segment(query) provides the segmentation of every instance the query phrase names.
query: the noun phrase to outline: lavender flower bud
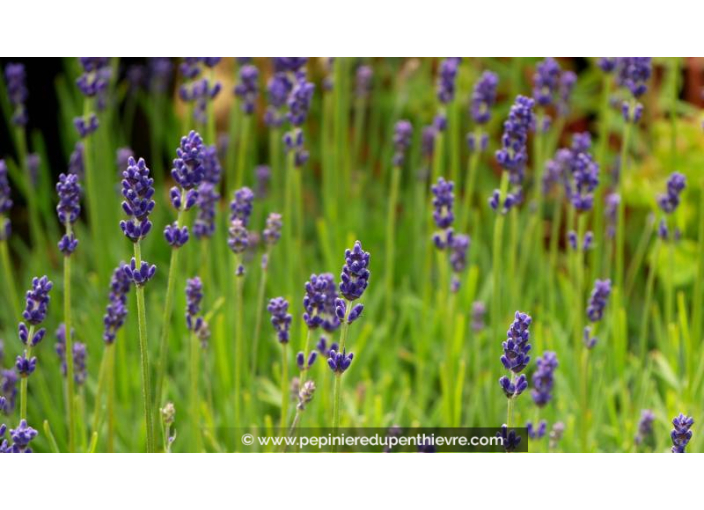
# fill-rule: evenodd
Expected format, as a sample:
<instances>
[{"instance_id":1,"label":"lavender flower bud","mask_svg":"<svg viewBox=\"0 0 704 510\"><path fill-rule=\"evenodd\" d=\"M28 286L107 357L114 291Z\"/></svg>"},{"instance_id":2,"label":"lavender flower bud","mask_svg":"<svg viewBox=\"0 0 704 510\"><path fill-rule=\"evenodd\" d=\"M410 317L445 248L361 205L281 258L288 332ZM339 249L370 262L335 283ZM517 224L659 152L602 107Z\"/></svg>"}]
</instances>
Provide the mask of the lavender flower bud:
<instances>
[{"instance_id":1,"label":"lavender flower bud","mask_svg":"<svg viewBox=\"0 0 704 510\"><path fill-rule=\"evenodd\" d=\"M508 453L514 452L517 448L520 443L522 438L516 434L516 430L509 430L506 424L503 424L499 432L497 432L496 437L502 438L502 442L505 450Z\"/></svg>"},{"instance_id":2,"label":"lavender flower bud","mask_svg":"<svg viewBox=\"0 0 704 510\"><path fill-rule=\"evenodd\" d=\"M343 267L341 275L341 282L339 286L340 293L349 301L353 301L359 299L367 288L370 275L368 268L370 260L370 253L363 251L361 241L356 241L354 247L345 251L345 264Z\"/></svg>"},{"instance_id":3,"label":"lavender flower bud","mask_svg":"<svg viewBox=\"0 0 704 510\"><path fill-rule=\"evenodd\" d=\"M312 83L308 82L304 73L298 73L296 81L292 89L289 97L287 103L289 110L287 114L287 118L292 125L299 127L304 124L309 112L311 102L315 87Z\"/></svg>"},{"instance_id":4,"label":"lavender flower bud","mask_svg":"<svg viewBox=\"0 0 704 510\"><path fill-rule=\"evenodd\" d=\"M533 389L531 393L533 400L538 407L544 407L552 398L552 392L554 381L554 371L558 365L556 354L549 351L544 353L542 358L537 358L536 363L538 367L532 378L533 385Z\"/></svg>"},{"instance_id":5,"label":"lavender flower bud","mask_svg":"<svg viewBox=\"0 0 704 510\"><path fill-rule=\"evenodd\" d=\"M676 417L672 421L674 428L671 432L671 437L673 444L672 453L685 453L685 448L691 439L692 435L691 427L695 421L691 418L681 413Z\"/></svg>"},{"instance_id":6,"label":"lavender flower bud","mask_svg":"<svg viewBox=\"0 0 704 510\"><path fill-rule=\"evenodd\" d=\"M249 187L242 187L234 192L233 198L230 204L230 220L240 219L244 227L248 227L253 207L254 194Z\"/></svg>"},{"instance_id":7,"label":"lavender flower bud","mask_svg":"<svg viewBox=\"0 0 704 510\"><path fill-rule=\"evenodd\" d=\"M307 380L303 385L300 391L299 396L299 401L297 405L297 409L304 410L306 405L312 401L316 387L314 382L311 380Z\"/></svg>"},{"instance_id":8,"label":"lavender flower bud","mask_svg":"<svg viewBox=\"0 0 704 510\"><path fill-rule=\"evenodd\" d=\"M56 188L59 198L59 203L56 208L58 217L61 224L65 225L68 229L70 225L74 224L77 219L80 212L80 203L81 187L78 183L78 176L74 174L60 174ZM59 248L65 256L70 256L76 248L78 243L73 234L64 234L59 244Z\"/></svg>"},{"instance_id":9,"label":"lavender flower bud","mask_svg":"<svg viewBox=\"0 0 704 510\"><path fill-rule=\"evenodd\" d=\"M607 279L608 280L596 280L595 285L590 297L587 312L590 322L598 322L603 318L604 310L607 304L608 298L611 292L611 281Z\"/></svg>"},{"instance_id":10,"label":"lavender flower bud","mask_svg":"<svg viewBox=\"0 0 704 510\"><path fill-rule=\"evenodd\" d=\"M112 344L116 337L118 331L123 325L128 312L126 307L128 294L132 283L131 279L127 277L125 270L125 265L122 261L114 271L110 283L109 303L106 308L106 312L103 319L104 328L103 339L108 344Z\"/></svg>"},{"instance_id":11,"label":"lavender flower bud","mask_svg":"<svg viewBox=\"0 0 704 510\"><path fill-rule=\"evenodd\" d=\"M8 239L11 233L11 221L3 216L11 209L13 203L11 197L10 199L11 191L7 175L7 167L4 160L0 159L0 241L4 241Z\"/></svg>"},{"instance_id":12,"label":"lavender flower bud","mask_svg":"<svg viewBox=\"0 0 704 510\"><path fill-rule=\"evenodd\" d=\"M566 117L570 111L570 102L573 90L577 80L577 77L575 73L571 71L566 71L561 73L559 83L559 95L557 107L558 114L563 117Z\"/></svg>"},{"instance_id":13,"label":"lavender flower bud","mask_svg":"<svg viewBox=\"0 0 704 510\"><path fill-rule=\"evenodd\" d=\"M5 69L5 74L8 97L13 108L12 117L12 123L17 126L26 126L28 119L25 103L28 97L28 90L26 86L26 77L25 68L23 64L8 63Z\"/></svg>"},{"instance_id":14,"label":"lavender flower bud","mask_svg":"<svg viewBox=\"0 0 704 510\"><path fill-rule=\"evenodd\" d=\"M277 213L270 213L266 221L266 227L263 231L262 234L265 244L272 246L277 243L281 236L281 231L283 226L282 222L281 215Z\"/></svg>"},{"instance_id":15,"label":"lavender flower bud","mask_svg":"<svg viewBox=\"0 0 704 510\"><path fill-rule=\"evenodd\" d=\"M303 318L309 329L315 329L320 327L327 332L334 332L340 325L340 320L336 314L336 303L338 295L333 275L328 273L317 275L313 274L305 285L305 289L306 293L303 300L304 311Z\"/></svg>"},{"instance_id":16,"label":"lavender flower bud","mask_svg":"<svg viewBox=\"0 0 704 510\"><path fill-rule=\"evenodd\" d=\"M393 140L395 151L393 158L393 165L399 167L403 166L406 156L406 154L411 144L413 129L411 123L406 120L396 122Z\"/></svg>"},{"instance_id":17,"label":"lavender flower bud","mask_svg":"<svg viewBox=\"0 0 704 510\"><path fill-rule=\"evenodd\" d=\"M11 414L15 407L17 392L17 387L18 375L14 370L10 369L0 370L0 392L6 399L4 408L0 410L6 414Z\"/></svg>"},{"instance_id":18,"label":"lavender flower bud","mask_svg":"<svg viewBox=\"0 0 704 510\"><path fill-rule=\"evenodd\" d=\"M132 257L130 265L124 265L123 270L128 279L135 285L138 287L143 287L147 282L153 278L156 272L156 265L151 265L145 261L141 261L141 264L139 268L136 267L136 259Z\"/></svg>"},{"instance_id":19,"label":"lavender flower bud","mask_svg":"<svg viewBox=\"0 0 704 510\"><path fill-rule=\"evenodd\" d=\"M353 353L347 354L345 350L342 352L337 352L331 349L329 353L328 364L331 369L335 374L340 375L346 371L351 364L354 355Z\"/></svg>"},{"instance_id":20,"label":"lavender flower bud","mask_svg":"<svg viewBox=\"0 0 704 510\"><path fill-rule=\"evenodd\" d=\"M560 67L556 60L550 57L548 57L536 66L536 71L533 77L533 98L538 105L544 107L552 104L558 88L561 71Z\"/></svg>"},{"instance_id":21,"label":"lavender flower bud","mask_svg":"<svg viewBox=\"0 0 704 510\"><path fill-rule=\"evenodd\" d=\"M289 339L289 331L292 320L292 316L288 313L288 303L283 297L278 297L270 300L267 309L271 315L271 322L276 331L279 342L283 344L288 343Z\"/></svg>"},{"instance_id":22,"label":"lavender flower bud","mask_svg":"<svg viewBox=\"0 0 704 510\"><path fill-rule=\"evenodd\" d=\"M454 100L456 79L459 68L461 62L461 58L455 57L450 57L443 60L440 65L437 81L437 95L441 103L446 104Z\"/></svg>"},{"instance_id":23,"label":"lavender flower bud","mask_svg":"<svg viewBox=\"0 0 704 510\"><path fill-rule=\"evenodd\" d=\"M164 237L168 244L174 248L179 248L186 244L189 239L189 233L187 225L179 229L177 221L173 223L166 226L164 230Z\"/></svg>"},{"instance_id":24,"label":"lavender flower bud","mask_svg":"<svg viewBox=\"0 0 704 510\"><path fill-rule=\"evenodd\" d=\"M267 94L269 102L265 116L265 123L272 127L277 127L281 125L283 121L283 117L281 114L281 109L286 103L288 97L293 87L293 85L288 77L285 73L280 72L273 75L269 80L267 84Z\"/></svg>"},{"instance_id":25,"label":"lavender flower bud","mask_svg":"<svg viewBox=\"0 0 704 510\"><path fill-rule=\"evenodd\" d=\"M125 199L122 203L123 210L130 218L119 223L124 235L133 242L138 242L146 237L150 230L152 225L148 218L156 205L152 198L155 192L149 170L141 157L137 164L133 158L128 158L128 168L123 172L122 193Z\"/></svg>"},{"instance_id":26,"label":"lavender flower bud","mask_svg":"<svg viewBox=\"0 0 704 510\"><path fill-rule=\"evenodd\" d=\"M652 436L653 432L653 423L655 419L654 413L649 409L644 409L641 413L641 417L639 421L637 434L634 440L637 446L639 445Z\"/></svg>"},{"instance_id":27,"label":"lavender flower bud","mask_svg":"<svg viewBox=\"0 0 704 510\"><path fill-rule=\"evenodd\" d=\"M495 156L498 163L502 168L510 173L511 182L516 185L520 185L523 180L524 170L527 160L527 143L528 133L533 123L533 112L534 100L523 96L518 96L510 111L508 119L504 122L504 132L501 141L502 148L497 151Z\"/></svg>"},{"instance_id":28,"label":"lavender flower bud","mask_svg":"<svg viewBox=\"0 0 704 510\"><path fill-rule=\"evenodd\" d=\"M240 81L235 87L234 90L235 95L240 98L242 111L247 115L251 115L254 111L259 88L258 86L259 72L255 66L251 65L241 66L239 75Z\"/></svg>"},{"instance_id":29,"label":"lavender flower bud","mask_svg":"<svg viewBox=\"0 0 704 510\"><path fill-rule=\"evenodd\" d=\"M15 366L16 369L21 378L25 378L30 376L35 370L37 361L36 357L28 358L28 354L26 349L21 356L17 356Z\"/></svg>"},{"instance_id":30,"label":"lavender flower bud","mask_svg":"<svg viewBox=\"0 0 704 510\"><path fill-rule=\"evenodd\" d=\"M32 451L29 446L31 442L38 434L36 430L28 426L27 421L22 419L17 429L10 429L10 436L13 442L12 447L8 451L14 453L31 453Z\"/></svg>"},{"instance_id":31,"label":"lavender flower bud","mask_svg":"<svg viewBox=\"0 0 704 510\"><path fill-rule=\"evenodd\" d=\"M22 314L25 321L34 326L41 324L45 320L50 299L49 293L53 287L53 283L47 279L47 275L40 278L34 277L32 283L32 288L26 292L26 302L25 309Z\"/></svg>"},{"instance_id":32,"label":"lavender flower bud","mask_svg":"<svg viewBox=\"0 0 704 510\"><path fill-rule=\"evenodd\" d=\"M542 439L545 435L547 431L547 423L545 420L541 420L536 429L531 421L527 422L526 427L528 435L531 439L537 440Z\"/></svg>"},{"instance_id":33,"label":"lavender flower bud","mask_svg":"<svg viewBox=\"0 0 704 510\"><path fill-rule=\"evenodd\" d=\"M529 343L530 337L529 329L532 319L529 315L516 311L515 318L507 333L507 340L501 344L505 353L501 356L501 361L505 369L517 374L523 371L528 364L531 358L529 354L531 347ZM499 381L501 386L509 399L520 395L527 387L527 383L525 375L521 375L515 382L504 376Z\"/></svg>"},{"instance_id":34,"label":"lavender flower bud","mask_svg":"<svg viewBox=\"0 0 704 510\"><path fill-rule=\"evenodd\" d=\"M481 125L488 123L491 117L491 107L495 104L498 84L498 75L489 71L485 71L481 76L474 87L471 99L470 114L475 123Z\"/></svg>"},{"instance_id":35,"label":"lavender flower bud","mask_svg":"<svg viewBox=\"0 0 704 510\"><path fill-rule=\"evenodd\" d=\"M476 333L482 331L485 327L485 322L486 307L483 302L479 301L472 302L472 309L471 313L472 319L472 330Z\"/></svg>"},{"instance_id":36,"label":"lavender flower bud","mask_svg":"<svg viewBox=\"0 0 704 510\"><path fill-rule=\"evenodd\" d=\"M681 193L686 188L686 179L684 175L675 171L670 176L667 182L667 188L666 193L659 195L657 201L661 210L667 214L673 213L677 208L679 206Z\"/></svg>"}]
</instances>

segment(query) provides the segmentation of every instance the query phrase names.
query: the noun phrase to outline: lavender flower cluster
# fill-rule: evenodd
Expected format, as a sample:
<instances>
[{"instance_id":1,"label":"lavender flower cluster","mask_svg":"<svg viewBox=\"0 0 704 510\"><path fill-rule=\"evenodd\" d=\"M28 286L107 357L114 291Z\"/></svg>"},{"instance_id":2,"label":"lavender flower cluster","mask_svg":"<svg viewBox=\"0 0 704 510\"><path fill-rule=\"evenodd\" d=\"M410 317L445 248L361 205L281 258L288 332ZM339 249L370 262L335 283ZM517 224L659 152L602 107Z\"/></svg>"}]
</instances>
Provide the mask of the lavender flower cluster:
<instances>
[{"instance_id":1,"label":"lavender flower cluster","mask_svg":"<svg viewBox=\"0 0 704 510\"><path fill-rule=\"evenodd\" d=\"M500 378L499 383L507 398L514 398L520 395L529 386L525 374L520 374L525 369L531 358L529 354L532 346L529 344L530 336L529 328L533 319L527 314L517 311L514 320L507 333L507 340L502 343L504 353L501 357L501 361L505 369L511 372L511 378L504 376ZM514 380L514 374L519 374L518 378Z\"/></svg>"},{"instance_id":2,"label":"lavender flower cluster","mask_svg":"<svg viewBox=\"0 0 704 510\"><path fill-rule=\"evenodd\" d=\"M10 237L11 231L11 223L9 219L5 217L12 207L13 203L11 196L11 191L7 175L7 167L4 160L0 159L0 242L5 241Z\"/></svg>"}]
</instances>

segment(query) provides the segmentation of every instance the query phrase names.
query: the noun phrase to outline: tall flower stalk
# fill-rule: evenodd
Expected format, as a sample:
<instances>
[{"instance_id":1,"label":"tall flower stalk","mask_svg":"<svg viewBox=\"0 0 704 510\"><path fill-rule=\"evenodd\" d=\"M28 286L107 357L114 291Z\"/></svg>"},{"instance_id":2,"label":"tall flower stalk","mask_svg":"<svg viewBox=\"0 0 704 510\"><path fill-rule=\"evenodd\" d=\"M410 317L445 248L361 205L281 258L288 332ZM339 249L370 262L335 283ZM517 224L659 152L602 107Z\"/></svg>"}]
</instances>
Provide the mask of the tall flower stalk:
<instances>
[{"instance_id":1,"label":"tall flower stalk","mask_svg":"<svg viewBox=\"0 0 704 510\"><path fill-rule=\"evenodd\" d=\"M233 199L230 204L230 224L228 232L228 246L235 256L235 269L234 273L235 279L235 358L234 362L235 380L235 397L234 410L236 427L240 424L242 392L241 384L242 374L244 341L243 334L243 290L245 271L243 260L244 253L251 243L247 228L251 217L254 197L254 193L247 186L235 191Z\"/></svg>"},{"instance_id":2,"label":"tall flower stalk","mask_svg":"<svg viewBox=\"0 0 704 510\"><path fill-rule=\"evenodd\" d=\"M469 225L478 167L482 154L486 151L488 143L488 135L484 130L484 126L491 120L491 107L495 104L498 84L498 75L489 71L485 71L477 82L472 93L469 113L475 125L475 129L467 135L467 144L470 154L467 169L463 199L459 221L459 227L461 231L466 231Z\"/></svg>"},{"instance_id":3,"label":"tall flower stalk","mask_svg":"<svg viewBox=\"0 0 704 510\"><path fill-rule=\"evenodd\" d=\"M15 286L14 274L11 265L8 247L8 242L11 232L11 222L6 216L12 207L11 191L7 176L7 167L5 161L0 158L0 258L3 266L4 280L7 286L7 300L13 312L13 316L19 316L19 309L17 303L17 294Z\"/></svg>"},{"instance_id":4,"label":"tall flower stalk","mask_svg":"<svg viewBox=\"0 0 704 510\"><path fill-rule=\"evenodd\" d=\"M510 431L514 401L528 386L526 375L521 373L529 364L531 357L529 353L531 349L529 328L533 319L527 314L517 311L514 320L507 333L507 340L502 343L504 353L501 357L501 361L505 369L510 372L510 377L502 376L499 381L501 387L508 400L506 427Z\"/></svg>"},{"instance_id":5,"label":"tall flower stalk","mask_svg":"<svg viewBox=\"0 0 704 510\"><path fill-rule=\"evenodd\" d=\"M283 224L281 215L277 213L270 213L266 221L266 228L262 231L262 236L265 246L265 252L262 256L261 261L261 269L258 293L256 305L256 315L254 337L252 347L251 372L253 376L256 374L258 355L259 338L261 330L262 312L264 305L265 294L271 251L280 238Z\"/></svg>"},{"instance_id":6,"label":"tall flower stalk","mask_svg":"<svg viewBox=\"0 0 704 510\"><path fill-rule=\"evenodd\" d=\"M78 176L74 174L61 174L56 187L59 198L57 209L59 221L65 228L65 233L57 246L64 256L64 324L67 331L72 331L71 310L71 256L77 247L78 241L73 232L73 225L76 221L80 212L81 187L78 183ZM67 375L66 379L69 438L69 452L75 451L75 419L74 372L73 355L66 355ZM72 334L66 334L65 345L66 353L73 353Z\"/></svg>"},{"instance_id":7,"label":"tall flower stalk","mask_svg":"<svg viewBox=\"0 0 704 510\"><path fill-rule=\"evenodd\" d=\"M335 299L335 314L341 322L341 333L339 351L329 350L328 364L335 375L333 421L334 434L339 426L340 418L341 381L342 374L350 367L354 353L346 354L346 347L349 325L359 318L364 307L361 303L353 304L361 298L368 285L370 274L369 270L370 254L364 251L360 241L356 241L354 247L345 251L345 260L340 277L339 292L344 297Z\"/></svg>"},{"instance_id":8,"label":"tall flower stalk","mask_svg":"<svg viewBox=\"0 0 704 510\"><path fill-rule=\"evenodd\" d=\"M50 298L49 294L53 286L46 276L39 278L35 277L32 282L32 288L26 292L25 308L21 316L30 326L26 327L25 322L19 322L18 333L19 339L26 348L22 355L16 357L15 367L21 379L20 386L20 419L27 420L27 403L28 381L29 376L35 371L37 359L31 355L33 350L42 340L47 332L44 328L36 329L46 318Z\"/></svg>"},{"instance_id":9,"label":"tall flower stalk","mask_svg":"<svg viewBox=\"0 0 704 510\"><path fill-rule=\"evenodd\" d=\"M639 121L642 115L643 107L637 100L647 91L647 83L652 71L650 57L619 57L616 63L617 83L631 93L631 99L622 103L622 112L625 123L622 140L620 160L620 175L618 183L618 193L621 198L618 205L618 217L616 247L616 268L615 273L616 285L619 290L619 295L623 296L623 286L625 255L625 202L624 198L625 182L628 175L628 162L629 146L633 128Z\"/></svg>"},{"instance_id":10,"label":"tall flower stalk","mask_svg":"<svg viewBox=\"0 0 704 510\"><path fill-rule=\"evenodd\" d=\"M289 332L292 320L292 316L288 312L289 303L282 297L278 297L270 300L267 309L271 315L271 322L276 332L277 338L282 347L282 352L281 379L280 383L281 391L281 410L280 425L283 431L287 422L289 394L288 360L287 349L290 337Z\"/></svg>"},{"instance_id":11,"label":"tall flower stalk","mask_svg":"<svg viewBox=\"0 0 704 510\"><path fill-rule=\"evenodd\" d=\"M146 433L146 448L148 453L155 452L153 419L149 360L146 317L146 308L144 294L144 286L156 274L156 266L142 260L141 247L141 242L151 230L152 224L149 217L155 205L153 198L155 192L150 172L142 158L136 163L134 158L129 158L127 169L123 172L122 191L123 197L122 208L129 218L120 222L121 230L128 239L133 242L134 256L129 265L124 266L125 274L135 287L137 300L139 333L143 407L145 419Z\"/></svg>"},{"instance_id":12,"label":"tall flower stalk","mask_svg":"<svg viewBox=\"0 0 704 510\"><path fill-rule=\"evenodd\" d=\"M234 91L235 95L240 99L241 110L244 115L241 122L241 130L239 143L238 158L234 184L237 187L241 186L244 178L249 146L249 138L252 120L251 119L254 112L259 91L259 71L253 64L248 64L240 67L239 78L239 83L235 86Z\"/></svg>"},{"instance_id":13,"label":"tall flower stalk","mask_svg":"<svg viewBox=\"0 0 704 510\"><path fill-rule=\"evenodd\" d=\"M172 176L177 185L171 188L170 192L171 204L177 212L177 219L173 224L167 225L164 231L165 240L172 247L162 326L162 332L159 350L159 360L154 405L158 409L162 397L163 387L166 371L168 344L173 306L173 297L175 290L175 281L179 268L179 251L189 240L189 230L186 221L186 213L196 204L199 194L198 188L205 177L204 156L204 148L202 139L198 133L193 130L186 136L182 137L180 144L176 151L176 157L173 161Z\"/></svg>"},{"instance_id":14,"label":"tall flower stalk","mask_svg":"<svg viewBox=\"0 0 704 510\"><path fill-rule=\"evenodd\" d=\"M405 120L401 120L395 125L394 141L395 151L391 176L386 229L386 249L385 272L386 310L392 311L395 258L396 234L396 220L399 197L399 191L401 171L404 165L411 142L413 130L411 123Z\"/></svg>"}]
</instances>

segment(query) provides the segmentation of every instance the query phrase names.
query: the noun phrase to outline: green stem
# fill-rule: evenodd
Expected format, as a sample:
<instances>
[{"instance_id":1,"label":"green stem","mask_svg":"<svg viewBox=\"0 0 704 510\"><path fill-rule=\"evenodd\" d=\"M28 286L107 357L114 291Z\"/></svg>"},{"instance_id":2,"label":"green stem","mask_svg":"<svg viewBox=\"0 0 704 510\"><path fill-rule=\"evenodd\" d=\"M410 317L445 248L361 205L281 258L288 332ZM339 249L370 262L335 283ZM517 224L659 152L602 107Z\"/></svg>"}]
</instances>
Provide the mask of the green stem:
<instances>
[{"instance_id":1,"label":"green stem","mask_svg":"<svg viewBox=\"0 0 704 510\"><path fill-rule=\"evenodd\" d=\"M392 311L394 278L396 235L395 237L396 223L396 217L399 189L400 173L401 169L395 165L393 166L387 218L386 241L385 279L386 299L386 305L385 310Z\"/></svg>"},{"instance_id":2,"label":"green stem","mask_svg":"<svg viewBox=\"0 0 704 510\"><path fill-rule=\"evenodd\" d=\"M619 192L618 217L616 248L616 284L619 289L623 289L624 265L625 227L625 197L624 193L625 189L624 181L625 182L628 166L628 148L632 126L632 122L626 121L625 125L621 150L620 165L620 175L618 185ZM634 101L632 100L629 106L629 110L633 110Z\"/></svg>"},{"instance_id":3,"label":"green stem","mask_svg":"<svg viewBox=\"0 0 704 510\"><path fill-rule=\"evenodd\" d=\"M153 423L152 402L150 394L151 389L147 333L146 314L146 310L143 286L136 286L136 291L138 314L140 357L142 386L143 408L145 417L146 433L146 445L147 453L155 453L155 448L153 430ZM134 254L137 268L141 267L141 251L140 242L134 243Z\"/></svg>"},{"instance_id":4,"label":"green stem","mask_svg":"<svg viewBox=\"0 0 704 510\"><path fill-rule=\"evenodd\" d=\"M704 275L704 202L701 201L704 197L704 179L700 183L700 197L698 239L697 277L694 284L693 309L692 315L693 317L693 338L695 345L699 345L701 339L702 329L702 319L703 315L702 310Z\"/></svg>"},{"instance_id":5,"label":"green stem","mask_svg":"<svg viewBox=\"0 0 704 510\"><path fill-rule=\"evenodd\" d=\"M175 290L175 281L178 270L180 248L172 248L171 253L167 285L162 322L162 331L159 348L159 357L157 369L157 373L156 388L154 398L154 408L158 410L161 406L161 401L163 394L163 389L166 372L168 344L173 308L173 298ZM185 216L186 190L181 190L181 207L178 212L176 223L178 229L184 225Z\"/></svg>"},{"instance_id":6,"label":"green stem","mask_svg":"<svg viewBox=\"0 0 704 510\"><path fill-rule=\"evenodd\" d=\"M493 285L492 294L492 324L495 338L502 338L501 311L502 307L501 292L502 271L503 245L503 232L505 220L505 215L501 212L502 204L508 189L508 172L502 172L500 188L500 199L499 209L495 220L493 241L492 266Z\"/></svg>"},{"instance_id":7,"label":"green stem","mask_svg":"<svg viewBox=\"0 0 704 510\"><path fill-rule=\"evenodd\" d=\"M251 369L252 378L256 376L258 355L258 347L261 330L261 326L263 315L265 297L265 293L268 273L268 267L262 267L256 304L256 317L254 337L252 346ZM265 256L267 259L267 266L269 262L270 249L268 247Z\"/></svg>"},{"instance_id":8,"label":"green stem","mask_svg":"<svg viewBox=\"0 0 704 510\"><path fill-rule=\"evenodd\" d=\"M190 415L192 434L192 446L197 453L203 450L202 439L200 432L200 419L199 421L200 412L199 375L200 375L199 365L200 351L199 340L194 331L190 336L190 373L191 377L190 386Z\"/></svg>"},{"instance_id":9,"label":"green stem","mask_svg":"<svg viewBox=\"0 0 704 510\"><path fill-rule=\"evenodd\" d=\"M236 179L235 183L237 188L241 187L244 180L246 161L247 163L247 153L249 141L249 135L251 119L250 116L245 114L242 120L241 128L242 126L239 148L237 170Z\"/></svg>"},{"instance_id":10,"label":"green stem","mask_svg":"<svg viewBox=\"0 0 704 510\"><path fill-rule=\"evenodd\" d=\"M333 435L335 435L339 427L340 419L341 380L342 372L335 372L334 402L333 413ZM349 326L348 321L348 317L352 307L352 302L347 302L346 311L342 322L341 337L339 352L345 353ZM336 452L336 446L333 444L333 453Z\"/></svg>"},{"instance_id":11,"label":"green stem","mask_svg":"<svg viewBox=\"0 0 704 510\"><path fill-rule=\"evenodd\" d=\"M481 153L479 147L475 145L475 149L471 154L469 158L465 189L463 198L463 202L460 214L460 232L467 232L471 216L472 203L475 187L477 171ZM481 129L475 130L475 143L478 144L481 137Z\"/></svg>"},{"instance_id":12,"label":"green stem","mask_svg":"<svg viewBox=\"0 0 704 510\"><path fill-rule=\"evenodd\" d=\"M66 376L67 384L68 435L69 439L69 453L75 452L75 423L74 380L74 366L73 361L71 309L71 256L64 256L64 317L66 337L65 344L65 355L67 367L67 372ZM71 225L67 223L66 228L66 234L71 236Z\"/></svg>"},{"instance_id":13,"label":"green stem","mask_svg":"<svg viewBox=\"0 0 704 510\"><path fill-rule=\"evenodd\" d=\"M6 239L5 240L0 241L0 257L2 261L3 268L5 275L4 279L7 285L7 299L12 310L13 318L17 318L20 317L20 311L17 299L18 294L17 294L13 271L10 260L8 247ZM4 224L4 219L0 215L0 229Z\"/></svg>"},{"instance_id":14,"label":"green stem","mask_svg":"<svg viewBox=\"0 0 704 510\"><path fill-rule=\"evenodd\" d=\"M282 364L281 387L282 398L281 405L281 425L282 432L285 428L287 423L288 407L289 396L288 367L287 347L287 343L282 343Z\"/></svg>"},{"instance_id":15,"label":"green stem","mask_svg":"<svg viewBox=\"0 0 704 510\"><path fill-rule=\"evenodd\" d=\"M640 336L639 340L641 361L645 363L647 351L648 325L651 314L651 306L657 263L660 253L661 241L659 237L656 240L653 252L652 262L649 269L646 284L644 303L644 308L642 312L640 330Z\"/></svg>"},{"instance_id":16,"label":"green stem","mask_svg":"<svg viewBox=\"0 0 704 510\"><path fill-rule=\"evenodd\" d=\"M234 365L235 369L234 382L235 386L234 390L235 398L234 412L235 416L234 424L236 428L241 425L241 390L242 372L241 374L243 341L242 334L243 312L243 280L244 276L235 276L236 280L235 323L235 361ZM241 264L239 254L236 258L236 267Z\"/></svg>"},{"instance_id":17,"label":"green stem","mask_svg":"<svg viewBox=\"0 0 704 510\"><path fill-rule=\"evenodd\" d=\"M107 442L107 449L108 453L114 452L115 423L114 410L115 388L115 349L109 344L106 348L109 354L107 376L108 383L107 400L107 415L108 419Z\"/></svg>"},{"instance_id":18,"label":"green stem","mask_svg":"<svg viewBox=\"0 0 704 510\"><path fill-rule=\"evenodd\" d=\"M28 376L22 376L20 383L20 419L27 420L27 406L28 384ZM28 336L27 346L25 358L31 359L32 352L32 348L31 341L34 335L34 325L30 325Z\"/></svg>"}]
</instances>

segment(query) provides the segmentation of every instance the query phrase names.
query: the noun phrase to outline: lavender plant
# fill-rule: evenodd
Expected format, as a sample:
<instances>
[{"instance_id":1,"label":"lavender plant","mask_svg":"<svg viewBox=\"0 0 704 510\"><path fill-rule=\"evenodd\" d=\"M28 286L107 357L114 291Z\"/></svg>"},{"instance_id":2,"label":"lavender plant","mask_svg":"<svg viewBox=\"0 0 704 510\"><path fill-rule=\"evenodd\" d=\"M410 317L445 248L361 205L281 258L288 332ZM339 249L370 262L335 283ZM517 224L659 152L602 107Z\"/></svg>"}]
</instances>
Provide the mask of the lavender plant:
<instances>
[{"instance_id":1,"label":"lavender plant","mask_svg":"<svg viewBox=\"0 0 704 510\"><path fill-rule=\"evenodd\" d=\"M122 203L122 209L129 219L120 221L121 232L133 243L134 255L129 265L123 266L124 275L135 285L138 313L143 408L145 419L147 452L151 453L155 451L151 389L144 288L147 282L153 278L156 272L156 266L142 260L141 247L141 242L151 230L152 224L149 217L155 207L153 180L144 160L140 158L138 162L130 157L127 168L123 173L122 194L125 199Z\"/></svg>"}]
</instances>

